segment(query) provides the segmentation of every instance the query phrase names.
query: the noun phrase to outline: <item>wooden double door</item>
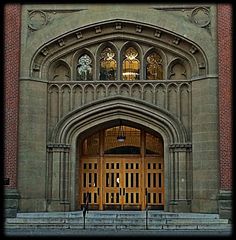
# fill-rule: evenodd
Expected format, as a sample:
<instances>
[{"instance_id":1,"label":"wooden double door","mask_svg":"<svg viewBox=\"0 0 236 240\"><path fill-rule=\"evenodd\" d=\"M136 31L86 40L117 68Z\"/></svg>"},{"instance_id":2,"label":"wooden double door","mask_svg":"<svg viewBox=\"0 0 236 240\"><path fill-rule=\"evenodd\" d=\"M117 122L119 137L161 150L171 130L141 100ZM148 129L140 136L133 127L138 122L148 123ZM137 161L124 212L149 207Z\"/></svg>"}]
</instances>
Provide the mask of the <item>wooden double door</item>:
<instances>
[{"instance_id":1,"label":"wooden double door","mask_svg":"<svg viewBox=\"0 0 236 240\"><path fill-rule=\"evenodd\" d=\"M156 156L142 158L136 155L123 156L113 155L115 156L91 157L83 157L81 160L80 175L80 179L79 204L81 208L85 204L87 199L90 209L105 210L144 210L148 206L149 209L163 209L164 205L164 185L163 162L163 158Z\"/></svg>"}]
</instances>

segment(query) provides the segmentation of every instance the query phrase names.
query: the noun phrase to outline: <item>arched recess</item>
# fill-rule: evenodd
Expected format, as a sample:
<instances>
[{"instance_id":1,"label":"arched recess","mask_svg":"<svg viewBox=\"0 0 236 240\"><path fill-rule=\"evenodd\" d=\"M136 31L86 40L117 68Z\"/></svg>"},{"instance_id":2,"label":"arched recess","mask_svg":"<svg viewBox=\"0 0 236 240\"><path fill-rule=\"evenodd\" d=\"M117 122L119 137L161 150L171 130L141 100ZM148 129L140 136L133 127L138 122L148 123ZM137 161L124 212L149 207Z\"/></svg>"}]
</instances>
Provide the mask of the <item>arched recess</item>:
<instances>
[{"instance_id":1,"label":"arched recess","mask_svg":"<svg viewBox=\"0 0 236 240\"><path fill-rule=\"evenodd\" d=\"M167 75L168 79L175 80L184 80L189 79L191 70L190 71L190 67L187 61L184 61L180 59L175 59L169 64L167 72L168 76Z\"/></svg>"},{"instance_id":2,"label":"arched recess","mask_svg":"<svg viewBox=\"0 0 236 240\"><path fill-rule=\"evenodd\" d=\"M60 120L54 129L48 147L48 161L50 166L48 174L48 181L54 182L54 184L48 184L48 210L52 210L58 209L54 198L57 196L64 196L64 200L69 205L71 210L76 210L76 190L78 168L76 159L77 149L76 149L78 138L83 138L85 134L90 134L98 130L118 125L120 119L127 125L145 129L154 132L158 132L162 136L164 143L165 189L165 197L166 201L165 210L170 211L176 210L178 206L178 199L181 204L181 208L184 202L186 206L186 211L189 211L189 196L191 196L191 189L189 189L189 181L191 181L189 174L191 170L191 165L189 161L189 149L191 149L191 144L187 142L187 133L185 128L179 120L168 112L156 106L126 97L112 97L106 100L99 100L71 112ZM59 161L62 165L61 174L53 172L59 167L54 167ZM180 177L189 178L183 183L179 184ZM55 186L61 182L65 183L59 190ZM62 201L63 199L57 199Z\"/></svg>"},{"instance_id":3,"label":"arched recess","mask_svg":"<svg viewBox=\"0 0 236 240\"><path fill-rule=\"evenodd\" d=\"M71 70L68 64L64 61L60 59L60 60L57 61L51 64L49 68L48 75L49 80L54 81L66 81L71 80Z\"/></svg>"}]
</instances>

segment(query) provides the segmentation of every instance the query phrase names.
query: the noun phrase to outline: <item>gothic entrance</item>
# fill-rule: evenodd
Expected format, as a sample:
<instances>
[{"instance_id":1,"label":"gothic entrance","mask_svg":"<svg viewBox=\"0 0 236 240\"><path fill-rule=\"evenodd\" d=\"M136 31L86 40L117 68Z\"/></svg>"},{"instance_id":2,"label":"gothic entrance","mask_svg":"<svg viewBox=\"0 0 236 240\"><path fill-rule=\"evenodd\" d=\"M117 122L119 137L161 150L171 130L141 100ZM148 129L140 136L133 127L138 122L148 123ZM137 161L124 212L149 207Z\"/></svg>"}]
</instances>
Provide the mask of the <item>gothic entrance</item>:
<instances>
[{"instance_id":1,"label":"gothic entrance","mask_svg":"<svg viewBox=\"0 0 236 240\"><path fill-rule=\"evenodd\" d=\"M87 199L89 205L89 209L104 210L143 210L147 207L150 209L164 209L164 173L163 140L160 134L156 133L151 133L144 130L127 126L120 125L110 128L101 130L85 138L78 146L79 168L79 188L78 201L80 209L85 204Z\"/></svg>"}]
</instances>

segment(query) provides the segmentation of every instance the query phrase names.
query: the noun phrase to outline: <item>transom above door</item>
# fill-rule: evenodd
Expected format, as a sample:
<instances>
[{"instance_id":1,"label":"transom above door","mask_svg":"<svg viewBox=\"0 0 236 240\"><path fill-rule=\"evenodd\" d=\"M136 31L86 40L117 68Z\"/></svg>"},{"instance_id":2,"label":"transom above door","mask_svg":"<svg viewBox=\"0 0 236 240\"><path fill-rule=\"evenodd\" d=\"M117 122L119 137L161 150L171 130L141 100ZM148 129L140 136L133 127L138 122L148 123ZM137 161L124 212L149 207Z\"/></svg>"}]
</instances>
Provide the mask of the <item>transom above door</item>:
<instances>
[{"instance_id":1,"label":"transom above door","mask_svg":"<svg viewBox=\"0 0 236 240\"><path fill-rule=\"evenodd\" d=\"M123 141L117 140L121 130L121 126L116 126L96 133L85 139L79 147L82 151L79 157L79 194L78 204L80 209L86 202L86 197L89 204L89 209L110 210L143 210L147 207L153 209L164 209L164 180L163 149L163 141L159 134L154 135L139 129L126 126L122 126L122 133L125 137Z\"/></svg>"}]
</instances>

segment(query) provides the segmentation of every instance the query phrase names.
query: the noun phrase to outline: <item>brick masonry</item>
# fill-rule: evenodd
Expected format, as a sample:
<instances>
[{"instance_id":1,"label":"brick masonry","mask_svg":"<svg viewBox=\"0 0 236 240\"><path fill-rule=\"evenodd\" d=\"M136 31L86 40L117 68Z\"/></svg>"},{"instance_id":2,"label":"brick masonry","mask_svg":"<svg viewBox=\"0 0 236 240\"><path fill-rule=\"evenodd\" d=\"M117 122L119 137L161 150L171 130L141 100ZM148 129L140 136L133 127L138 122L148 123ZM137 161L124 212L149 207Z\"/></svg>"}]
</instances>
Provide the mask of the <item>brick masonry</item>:
<instances>
[{"instance_id":1,"label":"brick masonry","mask_svg":"<svg viewBox=\"0 0 236 240\"><path fill-rule=\"evenodd\" d=\"M6 4L4 7L4 110L5 108L4 115L5 120L4 131L4 159L4 177L10 179L10 185L7 186L7 188L16 188L17 186L16 178L17 174L17 170L18 130L18 113L19 91L19 78L20 56L20 36L21 4Z\"/></svg>"},{"instance_id":2,"label":"brick masonry","mask_svg":"<svg viewBox=\"0 0 236 240\"><path fill-rule=\"evenodd\" d=\"M19 91L19 78L20 56L20 36L21 4L6 4L4 7L4 85L4 116L5 120L4 135L4 177L10 178L10 185L6 188L17 188L17 153L18 147L17 143L18 135L18 113ZM231 58L232 48L232 6L229 4L218 4L218 38L219 60L219 115L220 137L220 173L221 179L220 184L222 190L231 190L232 186L232 122L231 118L232 100L232 96L231 92L232 86L232 62Z\"/></svg>"},{"instance_id":3,"label":"brick masonry","mask_svg":"<svg viewBox=\"0 0 236 240\"><path fill-rule=\"evenodd\" d=\"M218 51L219 59L218 57L219 73L219 111L220 143L219 141L220 149L220 182L221 190L231 190L232 186L232 118L231 120L232 112L232 48L232 5L228 4L218 4Z\"/></svg>"}]
</instances>

